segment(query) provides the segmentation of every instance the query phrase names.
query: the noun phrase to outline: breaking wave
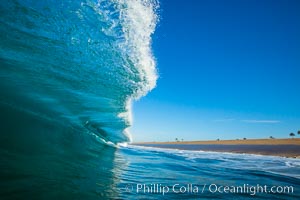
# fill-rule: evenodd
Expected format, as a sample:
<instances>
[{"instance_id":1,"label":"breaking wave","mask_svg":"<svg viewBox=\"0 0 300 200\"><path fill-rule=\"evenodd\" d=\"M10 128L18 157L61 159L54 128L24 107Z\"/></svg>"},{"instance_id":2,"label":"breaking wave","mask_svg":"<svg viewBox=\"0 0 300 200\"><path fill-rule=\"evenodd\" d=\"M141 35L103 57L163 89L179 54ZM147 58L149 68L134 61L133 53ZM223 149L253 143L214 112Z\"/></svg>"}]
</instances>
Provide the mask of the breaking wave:
<instances>
[{"instance_id":1,"label":"breaking wave","mask_svg":"<svg viewBox=\"0 0 300 200\"><path fill-rule=\"evenodd\" d=\"M131 107L132 101L142 97L155 87L157 76L155 61L151 49L151 37L158 21L157 10L159 6L158 2L154 0L123 0L51 1L33 1L15 0L1 3L0 10L1 16L0 53L1 67L0 71L1 81L0 85L2 93L0 101L2 106L12 108L26 114L37 116L41 119L70 126L93 135L101 141L116 143L130 141L130 135L126 129L132 124L131 113Z\"/></svg>"}]
</instances>

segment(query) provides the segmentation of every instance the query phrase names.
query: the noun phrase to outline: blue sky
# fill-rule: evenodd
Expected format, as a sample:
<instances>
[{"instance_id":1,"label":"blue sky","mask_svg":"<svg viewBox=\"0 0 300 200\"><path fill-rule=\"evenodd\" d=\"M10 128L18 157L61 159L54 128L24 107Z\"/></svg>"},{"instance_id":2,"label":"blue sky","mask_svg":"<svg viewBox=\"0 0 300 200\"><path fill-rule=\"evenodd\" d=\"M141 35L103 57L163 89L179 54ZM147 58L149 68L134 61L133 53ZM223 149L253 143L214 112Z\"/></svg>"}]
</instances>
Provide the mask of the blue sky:
<instances>
[{"instance_id":1,"label":"blue sky","mask_svg":"<svg viewBox=\"0 0 300 200\"><path fill-rule=\"evenodd\" d=\"M145 97L134 103L134 124L131 130L134 141L172 141L177 137L186 140L193 140L251 138L265 138L271 136L281 138L288 137L289 132L297 132L300 128L300 1L280 0L185 0L161 0L160 16L161 20L153 37L153 49L156 59L160 77L154 90Z\"/></svg>"}]
</instances>

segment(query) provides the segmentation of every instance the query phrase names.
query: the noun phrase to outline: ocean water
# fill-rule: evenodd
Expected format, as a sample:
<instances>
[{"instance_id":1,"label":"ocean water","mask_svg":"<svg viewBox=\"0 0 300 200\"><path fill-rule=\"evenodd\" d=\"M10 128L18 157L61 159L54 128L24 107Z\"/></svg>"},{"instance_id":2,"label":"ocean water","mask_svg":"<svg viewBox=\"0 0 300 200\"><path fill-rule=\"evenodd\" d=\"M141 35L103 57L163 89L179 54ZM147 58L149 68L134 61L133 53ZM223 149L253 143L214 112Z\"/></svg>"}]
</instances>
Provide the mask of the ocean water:
<instances>
[{"instance_id":1,"label":"ocean water","mask_svg":"<svg viewBox=\"0 0 300 200\"><path fill-rule=\"evenodd\" d=\"M159 6L155 0L88 0L84 1L56 0L34 1L28 0L11 0L0 3L0 92L0 199L181 199L208 198L218 199L251 198L299 199L299 160L270 157L264 157L216 153L153 149L120 145L131 140L128 128L131 124L131 105L134 100L140 98L156 86L157 75L155 61L151 51L151 37L158 21L157 10ZM215 184L239 185L244 184L262 184L294 187L293 193L269 194L230 194L212 193L206 188L200 193L184 193L178 194L177 190L163 193L150 191L151 184L166 188L179 184L193 184L200 187L204 185ZM150 189L143 192L140 188L144 184Z\"/></svg>"},{"instance_id":2,"label":"ocean water","mask_svg":"<svg viewBox=\"0 0 300 200\"><path fill-rule=\"evenodd\" d=\"M155 63L151 50L151 36L154 31L158 19L156 12L158 5L154 0L89 0L85 1L57 0L36 1L28 0L13 0L1 3L0 9L1 19L0 35L1 83L1 105L20 111L25 114L37 116L40 120L72 126L76 129L82 128L104 142L116 143L129 141L130 139L127 129L131 124L131 101L139 98L155 87L157 77Z\"/></svg>"},{"instance_id":3,"label":"ocean water","mask_svg":"<svg viewBox=\"0 0 300 200\"><path fill-rule=\"evenodd\" d=\"M128 147L118 149L116 154L121 155L125 167L120 173L120 181L117 187L121 190L120 195L120 199L254 199L300 199L300 163L299 159L288 158L269 156L263 156L247 154L224 153L201 151L166 149L149 147L133 146L129 145ZM281 187L292 186L294 192L283 192ZM233 190L226 192L222 189L227 186ZM240 187L245 188L238 192L232 188ZM258 189L257 188L266 186L266 190ZM278 186L278 192L273 193L272 191L276 190ZM162 191L165 187L165 193Z\"/></svg>"}]
</instances>

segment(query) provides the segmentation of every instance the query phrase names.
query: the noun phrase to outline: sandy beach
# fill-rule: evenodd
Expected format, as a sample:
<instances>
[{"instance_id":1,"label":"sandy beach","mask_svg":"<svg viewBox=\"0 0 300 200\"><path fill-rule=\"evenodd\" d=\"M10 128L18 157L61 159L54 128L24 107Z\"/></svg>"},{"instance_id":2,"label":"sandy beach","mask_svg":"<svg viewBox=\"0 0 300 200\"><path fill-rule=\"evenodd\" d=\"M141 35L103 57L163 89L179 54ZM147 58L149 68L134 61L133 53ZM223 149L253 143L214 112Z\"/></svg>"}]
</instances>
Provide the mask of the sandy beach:
<instances>
[{"instance_id":1,"label":"sandy beach","mask_svg":"<svg viewBox=\"0 0 300 200\"><path fill-rule=\"evenodd\" d=\"M200 141L191 141L169 142L149 142L133 143L133 145L146 146L151 147L166 148L187 150L191 150L223 152L238 153L243 153L263 155L269 155L287 157L296 158L300 158L300 138L289 138L287 139L256 139L238 140Z\"/></svg>"}]
</instances>

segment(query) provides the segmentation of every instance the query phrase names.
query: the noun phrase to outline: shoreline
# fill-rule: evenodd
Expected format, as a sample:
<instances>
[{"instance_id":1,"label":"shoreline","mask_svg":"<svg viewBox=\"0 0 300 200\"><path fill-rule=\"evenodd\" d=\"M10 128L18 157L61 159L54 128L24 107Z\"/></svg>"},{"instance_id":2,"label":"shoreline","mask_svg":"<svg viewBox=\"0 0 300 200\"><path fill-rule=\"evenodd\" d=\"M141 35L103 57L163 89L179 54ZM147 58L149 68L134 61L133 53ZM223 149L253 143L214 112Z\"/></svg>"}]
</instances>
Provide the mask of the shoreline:
<instances>
[{"instance_id":1,"label":"shoreline","mask_svg":"<svg viewBox=\"0 0 300 200\"><path fill-rule=\"evenodd\" d=\"M172 142L146 142L132 143L132 145L140 146L161 148L170 149L190 150L197 151L218 152L227 153L248 154L283 157L300 159L300 138L295 138L293 139L260 139L238 140L231 140L209 141L194 141Z\"/></svg>"},{"instance_id":2,"label":"shoreline","mask_svg":"<svg viewBox=\"0 0 300 200\"><path fill-rule=\"evenodd\" d=\"M144 144L206 144L213 145L211 144L228 145L242 145L240 144L247 145L300 145L300 138L286 138L282 139L251 139L241 140L243 139L237 140L216 140L196 141L184 141L160 142L154 142L156 141L150 142L134 142L131 144L139 144L137 145Z\"/></svg>"}]
</instances>

